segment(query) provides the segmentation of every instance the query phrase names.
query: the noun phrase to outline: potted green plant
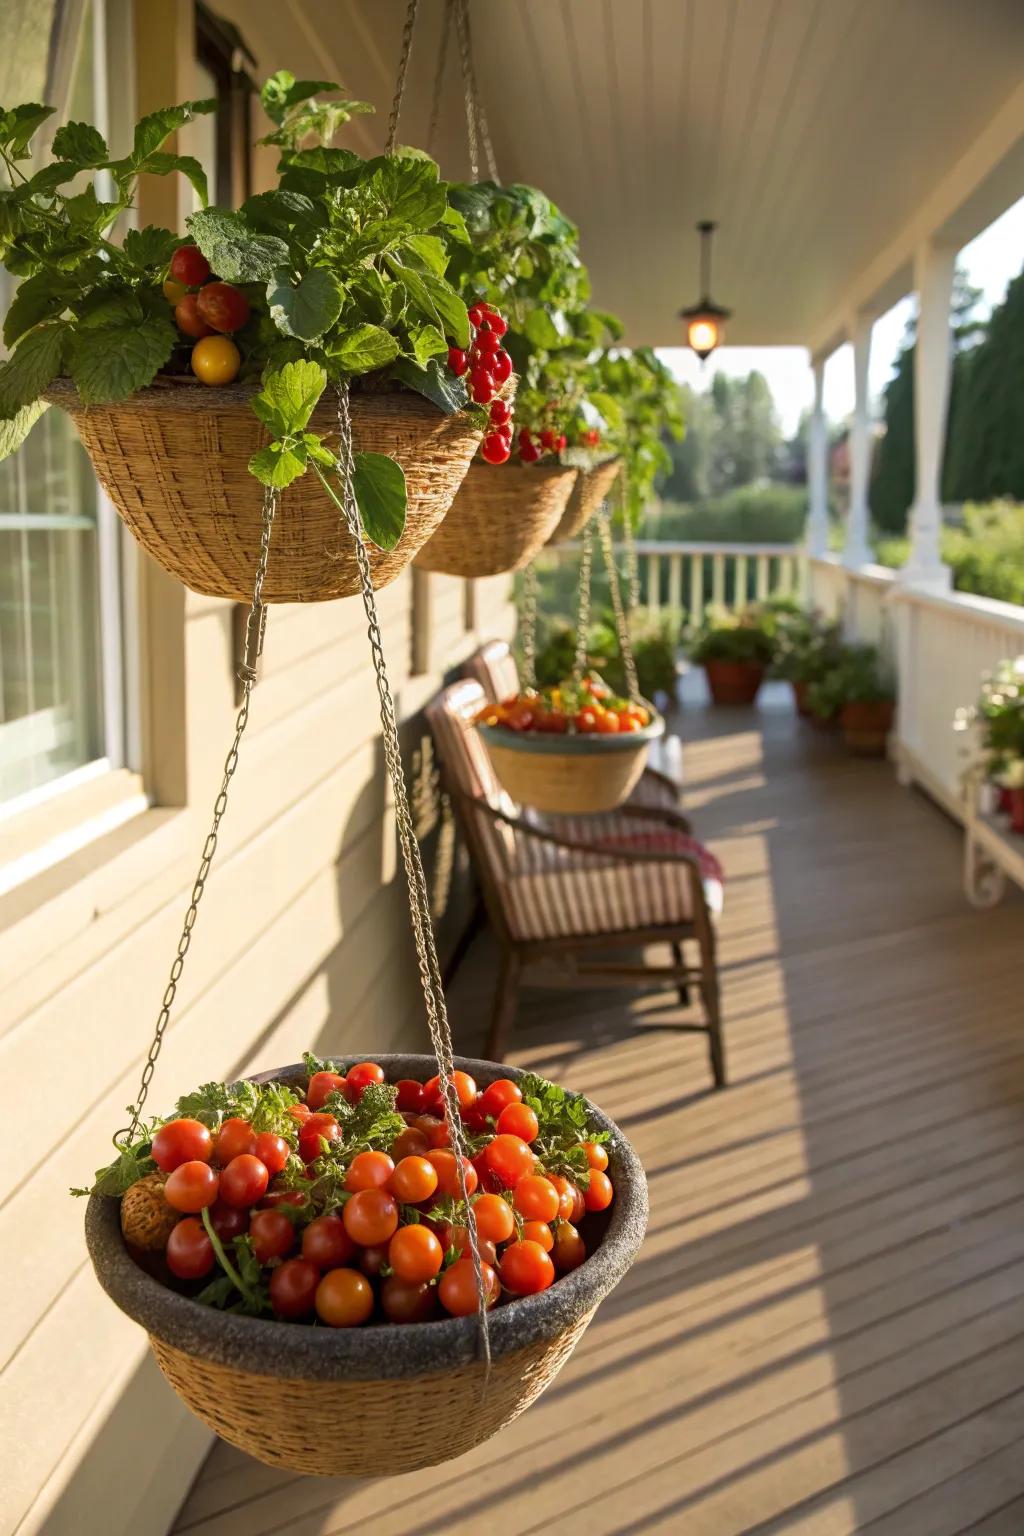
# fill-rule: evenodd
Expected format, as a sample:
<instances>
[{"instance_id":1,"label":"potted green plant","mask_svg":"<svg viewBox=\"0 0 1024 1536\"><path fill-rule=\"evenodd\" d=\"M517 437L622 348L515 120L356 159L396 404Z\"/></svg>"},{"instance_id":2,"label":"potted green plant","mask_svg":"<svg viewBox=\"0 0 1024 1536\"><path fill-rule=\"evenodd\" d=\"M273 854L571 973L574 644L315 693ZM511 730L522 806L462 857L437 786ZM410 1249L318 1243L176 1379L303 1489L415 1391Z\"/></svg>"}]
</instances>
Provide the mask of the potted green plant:
<instances>
[{"instance_id":1,"label":"potted green plant","mask_svg":"<svg viewBox=\"0 0 1024 1536\"><path fill-rule=\"evenodd\" d=\"M825 621L821 614L795 608L777 613L777 652L772 671L774 676L790 683L797 713L802 718L814 718L810 707L809 695L811 687L822 680L839 657L842 646L840 627L837 623Z\"/></svg>"},{"instance_id":2,"label":"potted green plant","mask_svg":"<svg viewBox=\"0 0 1024 1536\"><path fill-rule=\"evenodd\" d=\"M861 756L884 756L895 712L895 690L888 671L875 646L856 644L842 646L824 675L810 686L808 700L813 713L820 718L838 717L845 744L852 753Z\"/></svg>"},{"instance_id":3,"label":"potted green plant","mask_svg":"<svg viewBox=\"0 0 1024 1536\"><path fill-rule=\"evenodd\" d=\"M53 137L52 161L29 176L23 172L32 134L53 110L36 104L17 108L0 118L0 154L11 186L4 194L2 261L21 282L5 320L4 339L13 352L0 369L0 453L12 452L51 400L71 413L102 481L131 530L163 566L200 591L239 598L252 590L265 486L280 491L304 475L312 482L289 508L289 537L273 547L263 595L267 601L335 596L356 588L355 556L324 557L337 542L339 459L330 439L339 429L337 390L351 389L354 489L366 533L376 549L376 584L395 576L445 513L488 422L487 402L449 367L449 347L469 348L472 333L466 304L446 275L451 249L470 238L432 159L404 152L368 159L329 144L336 130L366 103L317 97L334 83L298 81L283 70L266 81L260 98L274 128L264 141L280 149L277 187L249 198L238 211L207 206L205 178L197 161L164 151L166 138L215 102L190 102L149 115L136 126L131 153L114 159L97 129L68 122ZM112 240L113 227L133 202L138 175L174 173L189 176L204 206L188 218L188 238L151 226ZM109 203L73 186L102 170L116 194Z\"/></svg>"},{"instance_id":4,"label":"potted green plant","mask_svg":"<svg viewBox=\"0 0 1024 1536\"><path fill-rule=\"evenodd\" d=\"M973 777L980 778L995 789L997 810L1011 818L1012 831L1024 834L1024 656L1001 661L991 672L983 677L980 693L975 705L957 712L953 728L962 731L973 731L975 738L970 771Z\"/></svg>"},{"instance_id":5,"label":"potted green plant","mask_svg":"<svg viewBox=\"0 0 1024 1536\"><path fill-rule=\"evenodd\" d=\"M712 701L720 705L750 705L755 701L767 671L776 655L775 620L767 609L754 605L734 614L712 608L690 639L689 653L692 661L704 667Z\"/></svg>"}]
</instances>

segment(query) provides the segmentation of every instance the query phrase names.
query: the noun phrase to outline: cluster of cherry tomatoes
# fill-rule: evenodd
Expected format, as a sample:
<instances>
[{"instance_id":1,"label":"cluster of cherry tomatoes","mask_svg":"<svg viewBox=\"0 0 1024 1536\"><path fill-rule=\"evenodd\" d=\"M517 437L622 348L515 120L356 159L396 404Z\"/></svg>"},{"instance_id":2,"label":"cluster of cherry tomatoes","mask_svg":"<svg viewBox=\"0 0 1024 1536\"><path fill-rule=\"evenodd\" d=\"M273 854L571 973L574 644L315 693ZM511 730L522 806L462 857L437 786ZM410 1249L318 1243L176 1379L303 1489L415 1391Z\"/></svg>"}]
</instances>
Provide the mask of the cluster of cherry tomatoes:
<instances>
[{"instance_id":1,"label":"cluster of cherry tomatoes","mask_svg":"<svg viewBox=\"0 0 1024 1536\"><path fill-rule=\"evenodd\" d=\"M247 296L232 284L212 279L210 265L197 246L182 246L174 253L163 288L165 295L174 306L175 320L182 334L196 341L191 354L191 368L196 377L208 385L223 385L235 380L241 365L241 353L230 335L243 327L251 314Z\"/></svg>"},{"instance_id":2,"label":"cluster of cherry tomatoes","mask_svg":"<svg viewBox=\"0 0 1024 1536\"><path fill-rule=\"evenodd\" d=\"M489 406L489 429L482 442L481 455L488 464L505 463L510 456L514 414L509 402L495 397L513 373L511 357L500 343L508 328L508 320L493 306L482 301L469 306L468 313L471 329L471 342L467 350L451 346L448 353L449 369L458 377L468 376L468 389L474 402Z\"/></svg>"},{"instance_id":3,"label":"cluster of cherry tomatoes","mask_svg":"<svg viewBox=\"0 0 1024 1536\"><path fill-rule=\"evenodd\" d=\"M439 1079L398 1081L388 1147L368 1147L345 1159L345 1128L329 1107L338 1093L351 1104L385 1078L379 1063L361 1062L343 1074L325 1069L311 1075L303 1100L289 1105L283 1134L256 1131L251 1121L232 1115L212 1130L199 1119L184 1117L164 1122L152 1137L150 1152L165 1205L164 1259L171 1276L186 1282L209 1280L231 1251L258 1267L267 1310L280 1320L344 1327L365 1323L376 1314L392 1324L425 1321L439 1314L469 1315L477 1311L477 1291L458 1173ZM602 1140L580 1140L576 1130L571 1159L542 1104L540 1118L511 1079L499 1079L480 1091L468 1073L455 1072L454 1080L470 1154L464 1161L465 1186L474 1210L488 1305L539 1292L584 1261L588 1247L578 1228L590 1212L605 1211L614 1197ZM127 1241L133 1242L126 1217L129 1189L121 1213ZM575 1178L550 1169L569 1166ZM343 1181L331 1183L331 1168Z\"/></svg>"},{"instance_id":4,"label":"cluster of cherry tomatoes","mask_svg":"<svg viewBox=\"0 0 1024 1536\"><path fill-rule=\"evenodd\" d=\"M586 677L578 684L571 682L541 690L528 690L497 703L488 703L477 715L475 723L503 727L518 732L536 732L556 734L631 734L643 730L650 722L650 713L644 706L613 695L611 689L597 678Z\"/></svg>"}]
</instances>

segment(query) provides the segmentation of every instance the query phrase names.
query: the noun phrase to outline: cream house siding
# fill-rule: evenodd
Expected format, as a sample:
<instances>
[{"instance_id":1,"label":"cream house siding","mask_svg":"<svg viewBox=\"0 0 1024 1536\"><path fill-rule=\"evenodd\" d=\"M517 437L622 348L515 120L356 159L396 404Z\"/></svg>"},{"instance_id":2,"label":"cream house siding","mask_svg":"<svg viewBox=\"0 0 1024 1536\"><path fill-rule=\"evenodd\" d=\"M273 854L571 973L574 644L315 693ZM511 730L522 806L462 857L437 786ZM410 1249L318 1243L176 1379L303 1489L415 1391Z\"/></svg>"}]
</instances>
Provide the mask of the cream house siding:
<instances>
[{"instance_id":1,"label":"cream house siding","mask_svg":"<svg viewBox=\"0 0 1024 1536\"><path fill-rule=\"evenodd\" d=\"M0 1533L82 1532L81 1509L104 1507L110 1533L162 1533L210 1441L159 1377L139 1332L102 1296L84 1254L81 1215L66 1193L110 1156L110 1139L134 1093L188 898L235 720L237 617L232 604L187 593L142 559L142 623L137 645L143 686L145 784L153 807L0 900L0 1080L9 1088L0 1175L0 1241L5 1257L0 1353L0 1444L6 1448ZM383 769L376 695L362 604L357 600L271 610L264 661L217 854L152 1093L155 1110L198 1081L294 1060L306 1046L345 1054L427 1044ZM449 949L469 911L466 864L438 796L434 761L419 712L443 679L481 640L513 631L510 578L481 581L470 604L465 581L407 572L379 596L381 621L442 948ZM139 111L195 94L190 78L191 5L185 0L136 8ZM147 190L142 220L173 219L165 182ZM34 1106L41 1086L48 1104L44 1121Z\"/></svg>"}]
</instances>

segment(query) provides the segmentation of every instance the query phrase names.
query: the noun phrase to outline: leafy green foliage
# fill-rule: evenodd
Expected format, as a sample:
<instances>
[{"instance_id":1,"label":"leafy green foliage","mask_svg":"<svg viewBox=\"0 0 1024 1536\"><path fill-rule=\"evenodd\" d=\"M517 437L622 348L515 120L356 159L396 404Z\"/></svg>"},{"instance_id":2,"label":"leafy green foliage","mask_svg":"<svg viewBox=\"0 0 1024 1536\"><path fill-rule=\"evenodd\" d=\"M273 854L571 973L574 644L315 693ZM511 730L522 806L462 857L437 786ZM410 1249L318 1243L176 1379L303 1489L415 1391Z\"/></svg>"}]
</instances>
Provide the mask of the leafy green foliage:
<instances>
[{"instance_id":1,"label":"leafy green foliage","mask_svg":"<svg viewBox=\"0 0 1024 1536\"><path fill-rule=\"evenodd\" d=\"M894 683L888 667L876 647L863 644L839 645L831 663L820 678L812 683L808 692L808 704L813 714L826 719L833 717L844 704L852 702L874 703L892 700L895 696Z\"/></svg>"},{"instance_id":2,"label":"leafy green foliage","mask_svg":"<svg viewBox=\"0 0 1024 1536\"><path fill-rule=\"evenodd\" d=\"M148 1131L141 1131L136 1141L127 1147L118 1147L118 1155L112 1163L96 1172L94 1183L88 1187L70 1189L70 1194L81 1197L96 1193L118 1198L137 1181L156 1170L156 1165L150 1154L150 1150L153 1131L159 1122L155 1122Z\"/></svg>"},{"instance_id":3,"label":"leafy green foliage","mask_svg":"<svg viewBox=\"0 0 1024 1536\"><path fill-rule=\"evenodd\" d=\"M547 1172L564 1174L585 1191L590 1179L589 1164L582 1144L585 1140L600 1143L609 1141L609 1132L591 1130L586 1100L535 1074L525 1074L519 1082L524 1102L532 1108L538 1119L539 1133L532 1146Z\"/></svg>"},{"instance_id":4,"label":"leafy green foliage","mask_svg":"<svg viewBox=\"0 0 1024 1536\"><path fill-rule=\"evenodd\" d=\"M697 664L718 660L750 663L765 666L771 665L777 654L778 617L769 605L751 605L735 613L712 607L707 610L703 621L688 632L689 657Z\"/></svg>"},{"instance_id":5,"label":"leafy green foliage","mask_svg":"<svg viewBox=\"0 0 1024 1536\"><path fill-rule=\"evenodd\" d=\"M400 464L387 456L375 453L357 453L354 462L353 487L363 527L369 538L381 549L390 550L397 545L405 525L407 494L405 474Z\"/></svg>"},{"instance_id":6,"label":"leafy green foliage","mask_svg":"<svg viewBox=\"0 0 1024 1536\"><path fill-rule=\"evenodd\" d=\"M657 359L652 349L644 347L626 351L615 348L604 353L594 366L601 388L588 390L589 401L600 411L606 424L604 446L623 457L623 513L635 524L640 521L650 501L656 480L670 471L673 463L665 440L682 440L684 429L679 390L669 369Z\"/></svg>"}]
</instances>

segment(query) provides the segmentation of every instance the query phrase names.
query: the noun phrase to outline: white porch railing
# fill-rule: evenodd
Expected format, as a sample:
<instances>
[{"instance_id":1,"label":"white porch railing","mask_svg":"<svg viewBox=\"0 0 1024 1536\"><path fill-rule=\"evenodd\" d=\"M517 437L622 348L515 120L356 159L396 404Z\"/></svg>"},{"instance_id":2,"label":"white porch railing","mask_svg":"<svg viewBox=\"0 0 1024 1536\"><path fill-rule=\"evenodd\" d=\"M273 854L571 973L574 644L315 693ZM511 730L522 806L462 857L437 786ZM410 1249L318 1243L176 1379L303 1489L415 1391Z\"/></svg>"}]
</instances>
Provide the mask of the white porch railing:
<instances>
[{"instance_id":1,"label":"white porch railing","mask_svg":"<svg viewBox=\"0 0 1024 1536\"><path fill-rule=\"evenodd\" d=\"M1024 653L1024 608L960 592L933 593L902 585L896 572L875 566L847 569L837 559L828 557L810 562L810 601L831 616L842 618L847 637L890 647L898 677L898 709L893 748L902 781L919 783L962 821L967 813L962 787L964 738L952 730L956 709L974 703L982 674L1004 657Z\"/></svg>"},{"instance_id":2,"label":"white porch railing","mask_svg":"<svg viewBox=\"0 0 1024 1536\"><path fill-rule=\"evenodd\" d=\"M691 622L699 623L708 604L731 609L741 608L750 602L785 596L801 599L807 594L807 558L799 545L779 543L722 545L710 542L641 541L637 543L641 582L641 601L654 613L663 608L686 612Z\"/></svg>"}]
</instances>

